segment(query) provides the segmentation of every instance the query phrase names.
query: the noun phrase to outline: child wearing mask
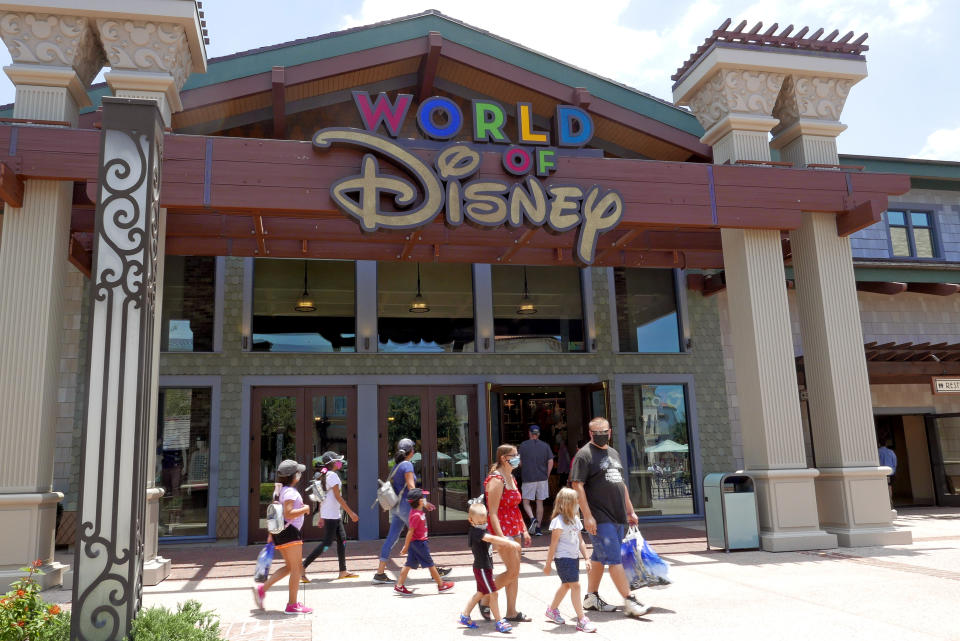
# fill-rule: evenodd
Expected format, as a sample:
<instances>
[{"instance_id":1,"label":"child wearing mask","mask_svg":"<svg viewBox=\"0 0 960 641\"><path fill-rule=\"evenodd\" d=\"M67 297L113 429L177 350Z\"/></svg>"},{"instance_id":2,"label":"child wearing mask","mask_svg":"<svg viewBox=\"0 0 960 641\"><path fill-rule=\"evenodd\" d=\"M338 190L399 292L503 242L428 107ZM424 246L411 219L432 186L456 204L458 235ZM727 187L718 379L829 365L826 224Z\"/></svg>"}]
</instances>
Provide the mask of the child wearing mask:
<instances>
[{"instance_id":1,"label":"child wearing mask","mask_svg":"<svg viewBox=\"0 0 960 641\"><path fill-rule=\"evenodd\" d=\"M425 497L430 493L419 488L413 488L408 491L407 499L411 507L409 518L409 527L401 554L407 554L407 560L399 575L394 591L399 594L406 596L413 594L413 590L408 589L404 584L410 570L421 567L428 568L433 579L437 584L439 592L445 592L455 587L453 582L443 580L436 567L430 553L428 539L428 532L424 510Z\"/></svg>"},{"instance_id":2,"label":"child wearing mask","mask_svg":"<svg viewBox=\"0 0 960 641\"><path fill-rule=\"evenodd\" d=\"M326 451L316 462L321 466L319 483L326 495L320 506L320 517L324 522L324 532L323 539L303 562L304 571L312 562L326 551L336 539L339 568L339 579L358 578L357 574L347 570L345 556L345 533L341 510L354 522L358 522L358 515L349 507L340 490L342 484L338 471L344 466L344 457L332 451ZM308 583L309 579L304 574L301 581Z\"/></svg>"},{"instance_id":3,"label":"child wearing mask","mask_svg":"<svg viewBox=\"0 0 960 641\"><path fill-rule=\"evenodd\" d=\"M516 541L506 537L495 536L487 531L487 509L482 503L475 503L470 505L468 516L470 527L468 539L474 558L473 570L477 585L477 591L470 599L460 615L459 624L475 630L478 626L470 617L470 613L483 597L489 595L489 608L496 622L496 629L502 633L509 633L513 627L505 618L501 619L498 604L498 585L493 573L492 546L496 547L501 556L508 555L519 557L520 547Z\"/></svg>"},{"instance_id":4,"label":"child wearing mask","mask_svg":"<svg viewBox=\"0 0 960 641\"><path fill-rule=\"evenodd\" d=\"M577 617L577 630L587 632L596 632L596 627L585 615L583 610L579 580L579 557L587 558L586 547L581 533L582 524L578 514L578 495L572 488L562 488L556 496L550 525L551 539L543 572L548 576L551 571L551 561L554 562L561 584L545 614L549 620L562 625L566 621L557 608L568 591ZM588 559L585 565L589 573L591 563Z\"/></svg>"},{"instance_id":5,"label":"child wearing mask","mask_svg":"<svg viewBox=\"0 0 960 641\"><path fill-rule=\"evenodd\" d=\"M262 610L266 591L282 578L289 576L288 601L285 612L289 614L310 614L313 610L298 602L297 598L302 570L302 547L303 543L301 533L305 515L309 513L310 507L305 505L301 496L296 487L305 469L305 465L289 459L281 462L277 469L277 482L280 487L275 497L282 504L283 516L286 526L282 531L269 537L284 560L286 566L268 578L265 583L254 586L254 596L257 607Z\"/></svg>"}]
</instances>

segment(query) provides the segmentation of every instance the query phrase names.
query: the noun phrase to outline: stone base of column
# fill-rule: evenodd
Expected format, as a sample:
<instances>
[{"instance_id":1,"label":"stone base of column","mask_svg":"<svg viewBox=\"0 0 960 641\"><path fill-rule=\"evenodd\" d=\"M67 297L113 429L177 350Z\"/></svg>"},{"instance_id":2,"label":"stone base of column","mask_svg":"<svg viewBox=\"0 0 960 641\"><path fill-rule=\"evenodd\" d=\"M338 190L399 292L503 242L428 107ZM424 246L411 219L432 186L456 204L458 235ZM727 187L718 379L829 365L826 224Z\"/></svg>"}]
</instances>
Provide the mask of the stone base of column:
<instances>
[{"instance_id":1,"label":"stone base of column","mask_svg":"<svg viewBox=\"0 0 960 641\"><path fill-rule=\"evenodd\" d=\"M171 561L159 555L158 550L159 522L159 502L165 492L163 488L147 488L146 520L143 534L144 538L144 551L143 584L147 586L157 585L170 575L171 568Z\"/></svg>"},{"instance_id":2,"label":"stone base of column","mask_svg":"<svg viewBox=\"0 0 960 641\"><path fill-rule=\"evenodd\" d=\"M908 530L894 528L892 523L896 512L890 508L887 480L888 467L851 467L847 468L819 468L820 475L816 480L816 494L821 527L831 533L836 535L841 546L850 547L889 545L904 545L912 543L912 533Z\"/></svg>"},{"instance_id":3,"label":"stone base of column","mask_svg":"<svg viewBox=\"0 0 960 641\"><path fill-rule=\"evenodd\" d=\"M53 556L57 506L64 494L57 492L34 493L0 494L0 551L0 594L8 591L11 583L24 575L20 568L28 566L38 559L44 562L40 569L45 573L36 577L42 589L62 584L65 566L55 561Z\"/></svg>"},{"instance_id":4,"label":"stone base of column","mask_svg":"<svg viewBox=\"0 0 960 641\"><path fill-rule=\"evenodd\" d=\"M836 548L839 544L835 535L821 529L818 514L816 492L814 481L818 473L816 469L780 469L776 470L746 470L755 479L759 515L761 550L774 552L827 549Z\"/></svg>"}]
</instances>

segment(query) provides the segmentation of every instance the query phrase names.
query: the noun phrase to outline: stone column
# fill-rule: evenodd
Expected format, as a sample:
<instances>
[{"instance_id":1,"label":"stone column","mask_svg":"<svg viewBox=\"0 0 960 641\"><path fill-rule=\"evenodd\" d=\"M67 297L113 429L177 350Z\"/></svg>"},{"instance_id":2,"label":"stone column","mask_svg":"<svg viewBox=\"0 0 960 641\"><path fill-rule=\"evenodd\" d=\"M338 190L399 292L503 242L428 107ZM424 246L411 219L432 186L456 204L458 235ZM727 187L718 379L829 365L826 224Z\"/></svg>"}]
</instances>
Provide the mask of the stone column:
<instances>
[{"instance_id":1,"label":"stone column","mask_svg":"<svg viewBox=\"0 0 960 641\"><path fill-rule=\"evenodd\" d=\"M0 408L0 521L17 526L0 528L0 592L6 591L10 582L22 574L18 569L38 559L43 562L42 586L61 584L64 567L53 560L56 505L63 497L52 489L58 378L63 319L62 299L66 280L67 251L72 201L72 183L59 181L27 180L22 208L4 207L4 238L0 250L0 328ZM3 69L16 86L14 118L67 122L76 126L79 107L89 105L85 89L104 62L91 25L86 18L0 10L0 36L10 51L14 63Z\"/></svg>"},{"instance_id":2,"label":"stone column","mask_svg":"<svg viewBox=\"0 0 960 641\"><path fill-rule=\"evenodd\" d=\"M790 232L814 447L820 475L815 481L821 527L836 535L843 546L906 544L911 541L910 531L893 529L886 477L889 468L879 467L868 376L864 354L855 278L849 238L837 236L836 217L833 213L805 213L800 229ZM838 121L847 94L855 79L794 74L787 77L773 113L780 121L771 145L780 149L782 158L801 168L811 164L838 165L836 136L846 128Z\"/></svg>"},{"instance_id":3,"label":"stone column","mask_svg":"<svg viewBox=\"0 0 960 641\"><path fill-rule=\"evenodd\" d=\"M786 294L780 230L725 229L721 230L734 352L734 361L743 434L745 467L756 481L762 549L772 551L833 548L838 544L835 536L820 530L814 484L817 471L806 467L788 304ZM718 164L740 160L770 160L769 132L778 122L771 114L784 78L783 72L722 67L703 69L674 88L674 96L679 104L689 104L706 131L701 141L714 147L714 162Z\"/></svg>"},{"instance_id":4,"label":"stone column","mask_svg":"<svg viewBox=\"0 0 960 641\"><path fill-rule=\"evenodd\" d=\"M164 127L171 127L172 114L182 110L179 92L191 70L192 58L186 30L180 24L159 22L132 22L124 20L109 18L97 20L99 35L108 56L111 71L105 74L105 79L116 97L154 100L157 104ZM163 487L155 487L154 471L156 463L156 450L151 446L148 455L147 500L144 538L145 542L143 584L149 586L157 584L170 575L171 561L161 556L158 549L159 523L159 503L164 494ZM153 353L153 382L159 381L159 360L162 325L162 301L165 246L166 208L159 209L160 230L158 251L160 256L156 277L157 293ZM151 417L149 443L156 444L158 408L158 386L154 384L151 395Z\"/></svg>"}]
</instances>

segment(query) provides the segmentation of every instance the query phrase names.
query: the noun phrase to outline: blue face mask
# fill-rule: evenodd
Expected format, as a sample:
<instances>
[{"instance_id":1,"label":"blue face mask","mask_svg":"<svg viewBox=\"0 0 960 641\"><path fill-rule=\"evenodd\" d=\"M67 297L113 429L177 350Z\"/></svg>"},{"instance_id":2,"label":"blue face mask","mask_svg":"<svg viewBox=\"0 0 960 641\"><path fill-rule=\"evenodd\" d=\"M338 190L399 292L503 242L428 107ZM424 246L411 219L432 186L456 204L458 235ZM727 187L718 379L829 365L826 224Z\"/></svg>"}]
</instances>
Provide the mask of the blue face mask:
<instances>
[{"instance_id":1,"label":"blue face mask","mask_svg":"<svg viewBox=\"0 0 960 641\"><path fill-rule=\"evenodd\" d=\"M521 458L518 456L514 456L516 457L513 457L508 461L511 466L511 467L515 468L519 467L521 462Z\"/></svg>"}]
</instances>

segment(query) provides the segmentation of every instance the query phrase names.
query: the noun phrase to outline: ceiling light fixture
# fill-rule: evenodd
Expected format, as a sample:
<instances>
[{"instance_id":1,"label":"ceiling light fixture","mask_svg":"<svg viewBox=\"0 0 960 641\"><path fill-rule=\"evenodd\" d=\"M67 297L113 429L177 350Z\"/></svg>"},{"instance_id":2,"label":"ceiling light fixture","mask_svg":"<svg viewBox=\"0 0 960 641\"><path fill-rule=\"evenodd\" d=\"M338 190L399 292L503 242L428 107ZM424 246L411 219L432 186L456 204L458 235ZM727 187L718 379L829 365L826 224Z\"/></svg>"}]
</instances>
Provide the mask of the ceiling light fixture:
<instances>
[{"instance_id":1,"label":"ceiling light fixture","mask_svg":"<svg viewBox=\"0 0 960 641\"><path fill-rule=\"evenodd\" d=\"M304 281L303 292L299 298L294 308L298 312L312 312L316 310L316 308L307 290L307 262L305 259L304 264Z\"/></svg>"},{"instance_id":2,"label":"ceiling light fixture","mask_svg":"<svg viewBox=\"0 0 960 641\"><path fill-rule=\"evenodd\" d=\"M429 306L423 297L421 291L421 280L420 265L418 262L417 267L417 292L415 297L411 303L408 311L411 313L426 313L430 311L430 307Z\"/></svg>"},{"instance_id":3,"label":"ceiling light fixture","mask_svg":"<svg viewBox=\"0 0 960 641\"><path fill-rule=\"evenodd\" d=\"M515 313L519 315L529 315L536 314L538 310L530 298L528 290L527 275L527 270L526 266L523 266L524 282L523 294Z\"/></svg>"}]
</instances>

